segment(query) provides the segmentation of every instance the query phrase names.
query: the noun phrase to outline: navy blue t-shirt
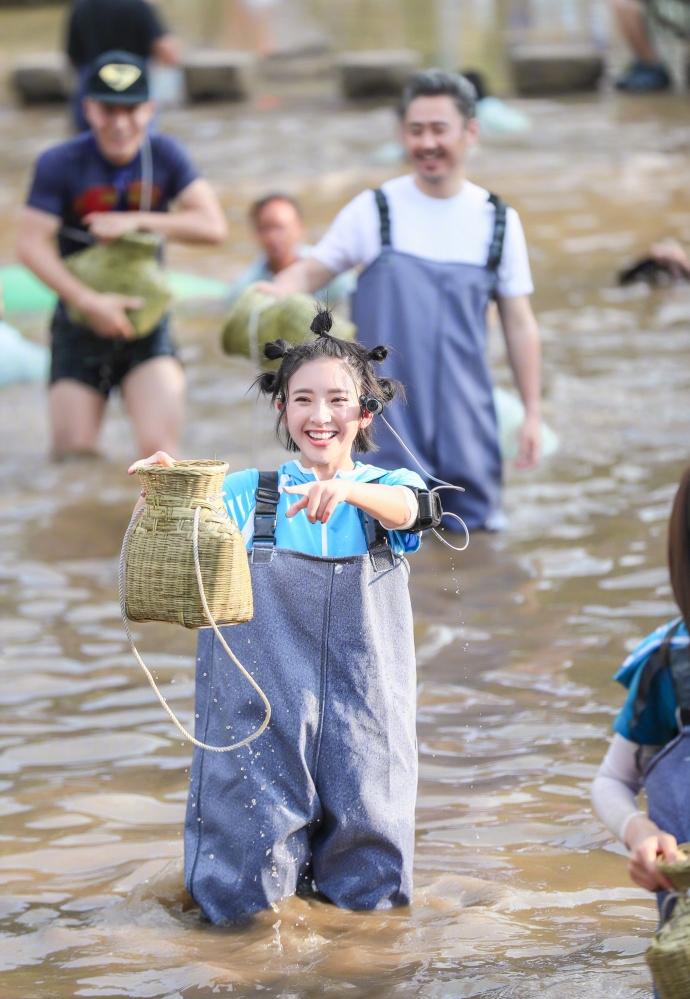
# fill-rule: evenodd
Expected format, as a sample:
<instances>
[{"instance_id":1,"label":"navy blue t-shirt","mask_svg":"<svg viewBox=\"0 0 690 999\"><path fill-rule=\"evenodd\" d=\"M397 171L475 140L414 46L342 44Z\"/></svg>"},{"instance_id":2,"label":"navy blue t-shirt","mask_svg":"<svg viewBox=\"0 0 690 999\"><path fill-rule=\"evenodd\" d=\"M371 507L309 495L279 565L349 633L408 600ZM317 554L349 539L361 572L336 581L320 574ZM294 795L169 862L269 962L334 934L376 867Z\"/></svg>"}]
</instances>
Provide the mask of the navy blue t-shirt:
<instances>
[{"instance_id":1,"label":"navy blue t-shirt","mask_svg":"<svg viewBox=\"0 0 690 999\"><path fill-rule=\"evenodd\" d=\"M56 216L61 219L64 226L88 232L81 219L93 211L131 211L140 209L142 170L140 152L130 164L123 166L113 165L103 157L92 133L87 132L47 150L38 158L27 201L29 206ZM174 139L157 133L150 136L153 173L151 211L166 211L170 203L196 179L199 175L183 147ZM61 232L58 241L61 257L85 248L89 241L74 239Z\"/></svg>"}]
</instances>

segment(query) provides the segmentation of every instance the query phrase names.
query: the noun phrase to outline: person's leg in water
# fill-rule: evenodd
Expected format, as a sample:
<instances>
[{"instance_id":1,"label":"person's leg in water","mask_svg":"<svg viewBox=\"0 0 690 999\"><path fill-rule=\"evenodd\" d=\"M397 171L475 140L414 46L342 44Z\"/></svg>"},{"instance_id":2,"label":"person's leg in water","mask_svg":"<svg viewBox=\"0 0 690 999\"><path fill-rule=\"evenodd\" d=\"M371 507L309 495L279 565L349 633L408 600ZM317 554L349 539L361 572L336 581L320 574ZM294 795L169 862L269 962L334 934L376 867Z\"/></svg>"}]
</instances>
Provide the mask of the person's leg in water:
<instances>
[{"instance_id":1,"label":"person's leg in water","mask_svg":"<svg viewBox=\"0 0 690 999\"><path fill-rule=\"evenodd\" d=\"M663 91L670 88L672 81L667 69L660 59L649 33L647 17L644 7L634 0L609 0L620 31L636 59L616 81L617 89L628 92L639 93Z\"/></svg>"},{"instance_id":2,"label":"person's leg in water","mask_svg":"<svg viewBox=\"0 0 690 999\"><path fill-rule=\"evenodd\" d=\"M133 367L120 384L124 404L135 431L138 453L144 455L151 454L158 450L164 450L172 454L177 453L183 424L185 401L185 376L181 365L175 357L159 355Z\"/></svg>"},{"instance_id":3,"label":"person's leg in water","mask_svg":"<svg viewBox=\"0 0 690 999\"><path fill-rule=\"evenodd\" d=\"M50 386L49 394L49 409L51 429L51 451L54 458L59 459L81 456L95 456L98 452L98 440L106 404L106 396L97 390L76 380L68 379L61 379Z\"/></svg>"}]
</instances>

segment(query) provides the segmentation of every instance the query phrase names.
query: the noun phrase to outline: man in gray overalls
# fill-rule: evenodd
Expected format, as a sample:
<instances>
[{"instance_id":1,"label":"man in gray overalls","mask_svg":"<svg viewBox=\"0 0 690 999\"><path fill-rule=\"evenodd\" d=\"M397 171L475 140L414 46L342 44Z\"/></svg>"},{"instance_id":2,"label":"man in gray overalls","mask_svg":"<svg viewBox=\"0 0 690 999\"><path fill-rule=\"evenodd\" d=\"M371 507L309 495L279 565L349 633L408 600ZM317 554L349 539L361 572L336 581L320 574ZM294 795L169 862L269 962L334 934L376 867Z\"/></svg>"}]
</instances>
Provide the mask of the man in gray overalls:
<instances>
[{"instance_id":1,"label":"man in gray overalls","mask_svg":"<svg viewBox=\"0 0 690 999\"><path fill-rule=\"evenodd\" d=\"M465 492L444 493L444 509L461 514L470 529L502 527L501 496L502 468L486 345L486 310L492 298L496 300L513 375L525 408L517 463L521 468L536 464L540 453L540 354L538 329L528 298L533 289L523 232L517 213L487 191L465 179L465 159L478 137L474 89L466 78L434 69L414 74L405 88L400 108L403 141L414 172L384 183L379 191L364 191L343 208L313 254L282 272L271 285L262 286L279 295L315 290L353 266L362 266L352 309L360 340L367 345L385 342L392 346L385 372L403 382L407 392L407 407L397 402L386 410L387 419L431 475L464 487ZM385 427L376 436L382 468L409 464L409 456Z\"/></svg>"}]
</instances>

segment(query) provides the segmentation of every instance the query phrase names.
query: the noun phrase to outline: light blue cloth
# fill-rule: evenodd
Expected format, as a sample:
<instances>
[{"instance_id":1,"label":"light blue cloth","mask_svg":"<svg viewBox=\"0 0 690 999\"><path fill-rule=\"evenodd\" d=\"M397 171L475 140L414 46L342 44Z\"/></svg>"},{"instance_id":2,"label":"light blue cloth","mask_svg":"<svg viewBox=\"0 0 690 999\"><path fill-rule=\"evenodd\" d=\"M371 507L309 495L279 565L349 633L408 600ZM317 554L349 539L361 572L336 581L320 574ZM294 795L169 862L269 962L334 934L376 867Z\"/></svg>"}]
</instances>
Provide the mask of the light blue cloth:
<instances>
[{"instance_id":1,"label":"light blue cloth","mask_svg":"<svg viewBox=\"0 0 690 999\"><path fill-rule=\"evenodd\" d=\"M347 503L338 504L327 524L311 524L303 510L290 519L285 516L286 509L299 500L298 494L281 493L277 511L276 548L317 556L325 556L334 558L365 554L367 546L363 525L357 508ZM229 515L235 520L242 532L248 548L252 546L256 488L258 483L258 469L246 469L226 476L223 488L223 499ZM427 489L419 474L404 468L389 471L358 461L352 470L338 472L336 476L362 482L378 481L385 485L405 485L420 489ZM279 487L314 482L315 474L294 459L279 466ZM408 532L388 531L391 549L397 554L414 553L420 547L420 535Z\"/></svg>"},{"instance_id":2,"label":"light blue cloth","mask_svg":"<svg viewBox=\"0 0 690 999\"><path fill-rule=\"evenodd\" d=\"M668 631L679 619L662 625L644 639L631 653L613 677L629 690L626 700L613 724L614 731L629 740L641 745L664 746L677 733L676 715L677 702L669 669L661 669L652 682L647 702L635 726L632 726L634 706L644 668L651 655L661 646ZM670 642L672 648L684 648L690 644L690 639L685 624L681 621Z\"/></svg>"},{"instance_id":3,"label":"light blue cloth","mask_svg":"<svg viewBox=\"0 0 690 999\"><path fill-rule=\"evenodd\" d=\"M355 290L357 278L355 270L350 270L336 277L327 285L314 292L314 298L331 306L347 301ZM229 287L227 299L227 304L232 304L247 287L254 283L261 281L272 281L275 275L268 266L266 258L263 254L255 260ZM308 245L299 246L298 253L301 259L311 255L312 247Z\"/></svg>"}]
</instances>

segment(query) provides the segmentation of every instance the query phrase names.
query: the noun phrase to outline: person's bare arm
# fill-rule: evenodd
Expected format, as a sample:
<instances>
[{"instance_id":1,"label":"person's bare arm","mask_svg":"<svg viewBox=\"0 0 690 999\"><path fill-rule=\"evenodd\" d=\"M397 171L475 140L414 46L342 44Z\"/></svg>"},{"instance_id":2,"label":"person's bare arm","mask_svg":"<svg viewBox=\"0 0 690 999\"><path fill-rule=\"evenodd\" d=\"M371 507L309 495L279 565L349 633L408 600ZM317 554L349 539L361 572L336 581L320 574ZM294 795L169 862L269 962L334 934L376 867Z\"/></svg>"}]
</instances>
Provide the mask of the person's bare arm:
<instances>
[{"instance_id":1,"label":"person's bare arm","mask_svg":"<svg viewBox=\"0 0 690 999\"><path fill-rule=\"evenodd\" d=\"M63 301L77 309L87 317L90 328L99 335L111 337L132 336L134 331L125 310L141 307L141 300L135 297L112 294L102 294L94 291L84 284L69 271L60 256L55 241L60 224L60 218L28 206L22 210L19 222L19 233L16 246L18 258L42 281L54 290Z\"/></svg>"},{"instance_id":2,"label":"person's bare arm","mask_svg":"<svg viewBox=\"0 0 690 999\"><path fill-rule=\"evenodd\" d=\"M278 273L272 282L260 282L257 286L260 290L279 298L292 294L300 292L312 293L330 282L337 275L313 257L305 257Z\"/></svg>"},{"instance_id":3,"label":"person's bare arm","mask_svg":"<svg viewBox=\"0 0 690 999\"><path fill-rule=\"evenodd\" d=\"M227 237L227 225L222 208L214 191L206 180L198 177L182 191L169 212L92 212L83 219L93 235L100 240L111 241L129 232L140 231L150 232L175 241L204 244L221 244Z\"/></svg>"},{"instance_id":4,"label":"person's bare arm","mask_svg":"<svg viewBox=\"0 0 690 999\"><path fill-rule=\"evenodd\" d=\"M326 523L339 503L346 502L359 508L377 519L386 530L400 530L410 526L416 519L418 508L417 499L413 491L405 486L355 482L344 479L317 480L304 484L285 487L285 492L299 497L286 513L290 518L304 508L309 521Z\"/></svg>"},{"instance_id":5,"label":"person's bare arm","mask_svg":"<svg viewBox=\"0 0 690 999\"><path fill-rule=\"evenodd\" d=\"M527 468L537 464L541 454L541 353L538 327L527 295L496 299L513 376L525 409L525 418L520 432L518 457L516 461L518 467Z\"/></svg>"}]
</instances>

